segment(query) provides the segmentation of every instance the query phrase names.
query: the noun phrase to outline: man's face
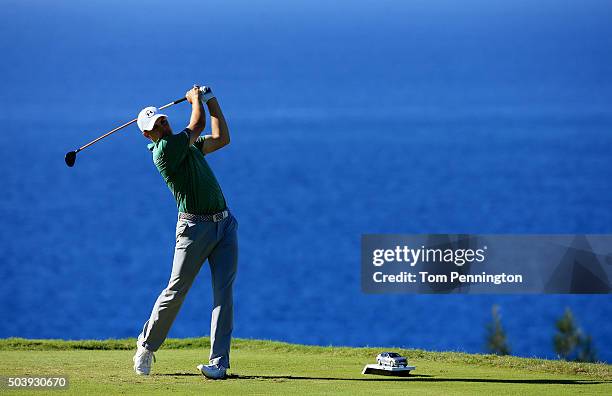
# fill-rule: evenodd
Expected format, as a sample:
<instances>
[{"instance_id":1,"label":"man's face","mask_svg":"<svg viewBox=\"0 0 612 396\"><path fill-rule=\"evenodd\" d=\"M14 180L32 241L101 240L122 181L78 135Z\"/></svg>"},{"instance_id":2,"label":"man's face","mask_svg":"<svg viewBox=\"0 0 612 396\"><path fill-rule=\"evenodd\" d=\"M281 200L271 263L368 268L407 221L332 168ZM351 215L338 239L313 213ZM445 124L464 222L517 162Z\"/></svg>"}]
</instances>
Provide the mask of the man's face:
<instances>
[{"instance_id":1,"label":"man's face","mask_svg":"<svg viewBox=\"0 0 612 396\"><path fill-rule=\"evenodd\" d=\"M168 136L172 134L172 130L168 122L166 117L160 117L156 120L152 130L143 132L144 135L150 139L156 141L165 136Z\"/></svg>"}]
</instances>

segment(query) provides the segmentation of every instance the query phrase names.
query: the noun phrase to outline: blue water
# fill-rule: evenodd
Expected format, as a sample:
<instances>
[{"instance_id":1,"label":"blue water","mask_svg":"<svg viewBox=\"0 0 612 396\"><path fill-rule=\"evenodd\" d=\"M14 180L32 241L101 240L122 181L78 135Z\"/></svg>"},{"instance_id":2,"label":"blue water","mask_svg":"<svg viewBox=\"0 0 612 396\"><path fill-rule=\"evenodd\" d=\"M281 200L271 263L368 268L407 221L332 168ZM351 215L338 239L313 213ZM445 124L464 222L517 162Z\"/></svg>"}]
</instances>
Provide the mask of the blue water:
<instances>
[{"instance_id":1,"label":"blue water","mask_svg":"<svg viewBox=\"0 0 612 396\"><path fill-rule=\"evenodd\" d=\"M145 140L134 126L81 153L74 168L65 167L63 154L132 118L146 105L161 105L180 96L195 82L213 85L233 133L231 145L209 158L239 224L240 258L236 287L235 336L324 345L378 345L483 352L485 326L493 304L499 304L513 355L555 358L552 345L555 320L570 306L583 330L592 335L600 358L612 363L612 301L609 295L465 296L364 295L360 290L359 236L365 233L612 233L612 5L608 2L483 2L309 2L170 2L69 2L64 4L14 1L3 4L0 116L0 160L4 171L0 208L1 337L103 338L136 336L170 273L176 212L173 198L152 164ZM210 275L204 267L169 335L175 337L208 335L211 302ZM180 105L167 111L175 131L188 124L189 107Z\"/></svg>"}]
</instances>

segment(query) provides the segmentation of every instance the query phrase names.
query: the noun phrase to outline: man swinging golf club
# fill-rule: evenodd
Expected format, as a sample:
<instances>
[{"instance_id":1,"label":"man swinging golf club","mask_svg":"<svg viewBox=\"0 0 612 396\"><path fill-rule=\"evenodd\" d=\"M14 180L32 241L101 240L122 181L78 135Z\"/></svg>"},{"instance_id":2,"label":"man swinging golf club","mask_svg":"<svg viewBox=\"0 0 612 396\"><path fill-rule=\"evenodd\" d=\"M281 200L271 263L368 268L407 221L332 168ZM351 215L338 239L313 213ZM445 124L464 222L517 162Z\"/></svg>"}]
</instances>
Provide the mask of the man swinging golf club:
<instances>
[{"instance_id":1,"label":"man swinging golf club","mask_svg":"<svg viewBox=\"0 0 612 396\"><path fill-rule=\"evenodd\" d=\"M233 298L232 289L237 269L237 222L228 209L220 187L204 156L229 144L229 132L219 104L209 88L195 86L185 94L192 108L189 125L178 134L173 134L166 115L159 113L156 107L147 107L140 112L137 123L144 136L153 142L147 146L152 153L153 161L176 200L179 212L176 230L176 243L171 275L167 287L161 291L137 341L137 349L134 359L134 369L137 374L146 375L150 373L154 352L158 350L164 341L189 289L205 260L208 259L211 273L214 305L212 312L210 336L211 347L208 365L201 364L197 367L207 378L218 379L224 378L230 365L229 359L231 336L233 328ZM205 126L205 113L202 102L206 103L209 110L212 131L210 135L200 136Z\"/></svg>"}]
</instances>

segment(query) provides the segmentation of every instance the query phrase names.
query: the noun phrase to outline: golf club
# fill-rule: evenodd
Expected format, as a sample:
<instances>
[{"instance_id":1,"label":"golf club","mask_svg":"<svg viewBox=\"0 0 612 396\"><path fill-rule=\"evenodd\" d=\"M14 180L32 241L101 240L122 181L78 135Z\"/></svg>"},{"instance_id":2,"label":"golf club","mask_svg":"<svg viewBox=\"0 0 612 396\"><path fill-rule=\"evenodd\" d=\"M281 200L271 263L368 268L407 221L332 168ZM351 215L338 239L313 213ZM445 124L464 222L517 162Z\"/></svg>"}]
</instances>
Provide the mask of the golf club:
<instances>
[{"instance_id":1,"label":"golf club","mask_svg":"<svg viewBox=\"0 0 612 396\"><path fill-rule=\"evenodd\" d=\"M79 152L92 145L104 138L128 126L137 121L137 118L125 123L119 127L115 128L101 136L79 148L73 151L66 153L65 157L65 161L68 167L74 166L76 160L76 156ZM186 100L186 97L183 97L160 107L157 109L162 110L171 106L182 102ZM199 88L201 93L205 93L210 89L204 85Z\"/></svg>"}]
</instances>

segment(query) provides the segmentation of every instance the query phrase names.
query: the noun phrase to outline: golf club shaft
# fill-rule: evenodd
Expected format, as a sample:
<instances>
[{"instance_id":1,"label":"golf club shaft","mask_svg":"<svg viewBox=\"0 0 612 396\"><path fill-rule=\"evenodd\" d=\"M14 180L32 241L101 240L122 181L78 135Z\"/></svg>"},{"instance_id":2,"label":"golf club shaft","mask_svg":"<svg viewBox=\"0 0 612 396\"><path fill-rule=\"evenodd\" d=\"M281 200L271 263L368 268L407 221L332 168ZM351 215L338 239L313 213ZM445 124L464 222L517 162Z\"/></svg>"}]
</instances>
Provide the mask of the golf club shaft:
<instances>
[{"instance_id":1,"label":"golf club shaft","mask_svg":"<svg viewBox=\"0 0 612 396\"><path fill-rule=\"evenodd\" d=\"M137 121L137 118L136 118L112 130L90 142L79 148L74 152L77 153L90 146L94 144L100 140L126 127ZM159 110L162 110L171 106L182 102L186 100L186 97L183 97L160 107L159 106Z\"/></svg>"},{"instance_id":2,"label":"golf club shaft","mask_svg":"<svg viewBox=\"0 0 612 396\"><path fill-rule=\"evenodd\" d=\"M74 151L77 152L77 153L90 146L94 144L100 140L118 131L119 130L124 128L128 126L137 121L137 119L134 119L112 130L101 136L81 147Z\"/></svg>"}]
</instances>

